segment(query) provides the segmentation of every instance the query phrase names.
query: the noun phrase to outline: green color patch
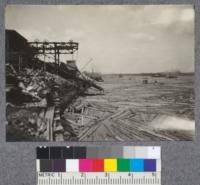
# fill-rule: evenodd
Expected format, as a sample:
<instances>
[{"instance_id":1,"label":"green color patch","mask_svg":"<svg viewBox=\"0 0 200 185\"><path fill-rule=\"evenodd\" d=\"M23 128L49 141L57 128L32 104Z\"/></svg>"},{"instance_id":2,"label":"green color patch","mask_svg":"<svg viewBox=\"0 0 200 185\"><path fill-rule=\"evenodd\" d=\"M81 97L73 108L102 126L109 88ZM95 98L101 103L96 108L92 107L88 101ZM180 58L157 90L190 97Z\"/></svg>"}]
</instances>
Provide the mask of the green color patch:
<instances>
[{"instance_id":1,"label":"green color patch","mask_svg":"<svg viewBox=\"0 0 200 185\"><path fill-rule=\"evenodd\" d=\"M117 171L120 172L129 172L130 170L130 160L128 159L118 159L117 162Z\"/></svg>"}]
</instances>

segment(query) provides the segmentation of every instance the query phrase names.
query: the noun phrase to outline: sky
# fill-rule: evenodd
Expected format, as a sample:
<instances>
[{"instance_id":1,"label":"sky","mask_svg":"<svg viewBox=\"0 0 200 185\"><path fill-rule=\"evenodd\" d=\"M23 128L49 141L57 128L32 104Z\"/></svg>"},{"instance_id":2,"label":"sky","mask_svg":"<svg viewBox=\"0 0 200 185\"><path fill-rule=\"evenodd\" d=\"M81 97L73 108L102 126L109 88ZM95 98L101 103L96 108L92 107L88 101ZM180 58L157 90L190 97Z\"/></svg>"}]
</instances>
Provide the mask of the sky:
<instances>
[{"instance_id":1,"label":"sky","mask_svg":"<svg viewBox=\"0 0 200 185\"><path fill-rule=\"evenodd\" d=\"M17 31L30 41L40 40L41 41L61 41L65 42L72 40L79 43L79 51L75 56L79 68L83 70L93 71L104 73L137 73L173 71L178 70L184 72L194 72L194 9L192 5L9 5L6 9L6 19L5 21L6 29L13 29ZM62 57L63 62L66 61L66 57ZM87 66L86 64L92 59L92 60ZM86 68L82 69L85 64Z\"/></svg>"}]
</instances>

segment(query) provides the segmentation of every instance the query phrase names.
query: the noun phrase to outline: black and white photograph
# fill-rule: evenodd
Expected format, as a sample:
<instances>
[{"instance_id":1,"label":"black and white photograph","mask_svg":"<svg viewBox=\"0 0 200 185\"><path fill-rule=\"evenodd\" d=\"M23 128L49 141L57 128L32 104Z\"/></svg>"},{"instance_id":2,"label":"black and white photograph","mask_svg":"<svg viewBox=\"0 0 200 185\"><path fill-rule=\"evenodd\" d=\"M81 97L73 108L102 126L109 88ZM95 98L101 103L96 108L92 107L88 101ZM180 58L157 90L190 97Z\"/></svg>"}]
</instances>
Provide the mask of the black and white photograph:
<instances>
[{"instance_id":1,"label":"black and white photograph","mask_svg":"<svg viewBox=\"0 0 200 185\"><path fill-rule=\"evenodd\" d=\"M161 141L190 141L195 139L195 122L194 63L194 5L7 5L5 19L5 48L6 112L6 142L23 141Z\"/></svg>"}]
</instances>

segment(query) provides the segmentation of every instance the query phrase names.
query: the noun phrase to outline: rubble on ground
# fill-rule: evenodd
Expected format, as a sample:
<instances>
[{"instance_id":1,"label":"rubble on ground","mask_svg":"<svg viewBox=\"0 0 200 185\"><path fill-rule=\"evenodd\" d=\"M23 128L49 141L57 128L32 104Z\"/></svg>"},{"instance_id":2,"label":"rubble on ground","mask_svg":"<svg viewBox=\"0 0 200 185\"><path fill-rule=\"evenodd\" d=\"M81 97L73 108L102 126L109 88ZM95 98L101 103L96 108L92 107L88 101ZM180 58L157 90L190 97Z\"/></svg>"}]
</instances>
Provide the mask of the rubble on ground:
<instances>
[{"instance_id":1,"label":"rubble on ground","mask_svg":"<svg viewBox=\"0 0 200 185\"><path fill-rule=\"evenodd\" d=\"M80 89L80 87L83 82L75 78L67 79L61 77L43 70L26 68L22 70L16 75L11 69L7 74L7 78L10 84L8 88L6 93L7 97L7 126L8 138L12 136L14 131L16 133L21 133L30 140L36 140L34 139L43 140L62 140L68 138L74 137L74 141L76 136L74 129L70 130L68 125L65 120L61 120L61 116L62 112L66 109L73 99L79 97L85 89ZM13 135L16 136L15 140L20 139L24 137ZM49 132L53 132L50 139L48 135ZM47 125L53 125L53 130ZM81 109L78 106L77 109Z\"/></svg>"}]
</instances>

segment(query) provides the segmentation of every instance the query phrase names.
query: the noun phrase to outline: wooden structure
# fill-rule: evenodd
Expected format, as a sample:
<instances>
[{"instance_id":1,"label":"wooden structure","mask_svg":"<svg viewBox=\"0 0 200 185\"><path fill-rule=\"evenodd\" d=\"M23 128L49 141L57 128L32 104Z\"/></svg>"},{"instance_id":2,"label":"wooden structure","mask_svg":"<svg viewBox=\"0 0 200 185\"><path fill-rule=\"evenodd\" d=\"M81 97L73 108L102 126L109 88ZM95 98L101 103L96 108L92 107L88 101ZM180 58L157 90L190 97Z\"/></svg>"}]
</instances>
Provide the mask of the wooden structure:
<instances>
[{"instance_id":1,"label":"wooden structure","mask_svg":"<svg viewBox=\"0 0 200 185\"><path fill-rule=\"evenodd\" d=\"M14 70L20 71L21 69L22 63L27 60L29 59L27 58L32 56L30 52L30 55L27 55L26 51L28 50L29 45L27 39L24 37L19 33L14 30L6 30L5 34L6 34L5 50L6 58L6 63L10 63L16 69Z\"/></svg>"},{"instance_id":2,"label":"wooden structure","mask_svg":"<svg viewBox=\"0 0 200 185\"><path fill-rule=\"evenodd\" d=\"M35 42L29 42L29 44L32 49L31 51L35 54L38 55L42 55L46 56L49 55L53 55L54 57L54 62L59 65L60 65L60 55L66 55L70 54L73 55L78 49L79 44L77 42L73 42L71 39L69 42Z\"/></svg>"}]
</instances>

